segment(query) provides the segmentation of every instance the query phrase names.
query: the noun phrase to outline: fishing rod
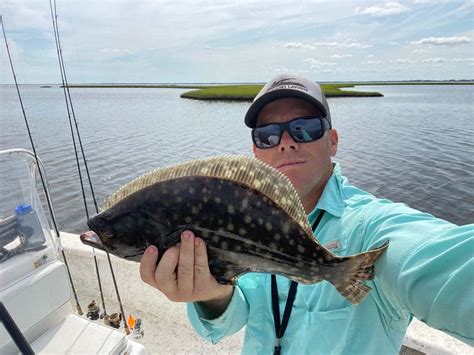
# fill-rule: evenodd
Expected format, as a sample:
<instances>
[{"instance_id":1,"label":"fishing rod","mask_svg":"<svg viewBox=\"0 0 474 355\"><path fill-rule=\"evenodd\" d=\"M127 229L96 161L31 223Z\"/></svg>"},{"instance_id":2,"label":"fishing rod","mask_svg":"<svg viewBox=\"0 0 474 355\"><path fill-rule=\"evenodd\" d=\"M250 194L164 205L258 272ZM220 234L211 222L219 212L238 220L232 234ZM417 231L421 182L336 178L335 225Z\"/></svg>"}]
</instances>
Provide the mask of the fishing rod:
<instances>
[{"instance_id":1,"label":"fishing rod","mask_svg":"<svg viewBox=\"0 0 474 355\"><path fill-rule=\"evenodd\" d=\"M56 221L50 197L48 193L47 186L43 174L38 156L36 151L35 146L29 125L18 84L12 60L6 35L3 21L3 17L4 16L0 15L0 21L2 28L3 36L5 43L10 64L11 69L13 76L17 93L22 111L25 123L30 141L41 181L45 195L48 207L56 236L60 241L60 235L58 227ZM76 310L78 315L82 315L83 313L79 303L77 295L70 271L66 256L63 249L61 248L62 256L67 270L68 276L76 303Z\"/></svg>"},{"instance_id":2,"label":"fishing rod","mask_svg":"<svg viewBox=\"0 0 474 355\"><path fill-rule=\"evenodd\" d=\"M56 35L57 31L57 24L55 23L52 4L50 0L50 6L54 32L56 47L58 54L58 59L64 96L65 99L70 129L75 155L77 170L78 171L85 211L87 220L90 218L88 208L83 181L82 172L80 166L78 153L75 136L73 128L72 117L75 117L72 102L70 99L69 90L66 90L66 74L64 69L64 64L62 61L62 55L59 55L61 49L60 48L59 36ZM107 316L106 307L103 292L101 279L96 255L95 248L92 248L93 252L93 258L98 281L103 311L101 318ZM91 314L91 318L95 318L94 314L96 309L95 303L91 303L88 308L91 308L92 313L88 313L88 317ZM86 163L86 169L89 180L90 178ZM79 136L80 147L82 151L82 144ZM84 162L86 158L83 156Z\"/></svg>"},{"instance_id":3,"label":"fishing rod","mask_svg":"<svg viewBox=\"0 0 474 355\"><path fill-rule=\"evenodd\" d=\"M58 23L58 18L56 6L56 0L54 0L54 7L52 0L49 0L56 44L59 64L61 73L62 83L64 93L68 112L69 119L76 157L76 162L79 172L80 179L83 198L87 219L90 219L89 215L82 178L78 156L71 119L74 121L75 131L77 135L82 157L84 164L92 197L94 204L96 213L99 213L97 202L94 191L81 138L74 110L72 99L70 93L61 47ZM105 251L110 269L114 287L117 297L121 313L125 333L128 334L130 333L117 284L109 252ZM102 291L97 260L95 253L95 249L93 247L94 258L96 270L98 277L104 313L106 313L105 308L105 304Z\"/></svg>"}]
</instances>

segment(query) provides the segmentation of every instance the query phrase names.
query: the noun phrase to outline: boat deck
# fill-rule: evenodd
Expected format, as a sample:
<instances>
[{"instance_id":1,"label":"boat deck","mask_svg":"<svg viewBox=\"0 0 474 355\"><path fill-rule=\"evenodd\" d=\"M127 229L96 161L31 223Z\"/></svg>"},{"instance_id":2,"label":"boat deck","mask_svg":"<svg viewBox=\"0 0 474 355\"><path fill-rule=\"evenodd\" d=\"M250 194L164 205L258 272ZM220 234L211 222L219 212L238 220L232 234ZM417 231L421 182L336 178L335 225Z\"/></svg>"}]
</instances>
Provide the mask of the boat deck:
<instances>
[{"instance_id":1,"label":"boat deck","mask_svg":"<svg viewBox=\"0 0 474 355\"><path fill-rule=\"evenodd\" d=\"M165 353L228 354L240 354L243 331L226 338L217 344L213 345L205 341L197 335L188 322L185 303L172 303L164 295L141 281L139 274L139 264L111 256L112 261L125 313L142 319L145 334L143 338L134 340L145 346L147 354ZM61 240L67 256L73 278L83 311L87 308L87 304L93 299L100 305L100 296L95 275L91 248L82 244L77 235L66 233L61 233ZM474 354L474 348L455 339L442 332L431 328L414 318L408 330L401 354ZM101 251L96 251L106 301L107 314L119 311L105 254Z\"/></svg>"}]
</instances>

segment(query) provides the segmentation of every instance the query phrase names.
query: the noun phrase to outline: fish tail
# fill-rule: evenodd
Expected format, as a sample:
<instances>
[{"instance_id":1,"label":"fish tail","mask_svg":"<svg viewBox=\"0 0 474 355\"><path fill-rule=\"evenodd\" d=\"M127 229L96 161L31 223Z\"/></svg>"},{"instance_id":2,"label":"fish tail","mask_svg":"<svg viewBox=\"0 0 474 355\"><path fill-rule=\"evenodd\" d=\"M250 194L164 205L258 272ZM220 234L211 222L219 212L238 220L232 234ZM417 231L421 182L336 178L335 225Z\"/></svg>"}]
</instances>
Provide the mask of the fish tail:
<instances>
[{"instance_id":1,"label":"fish tail","mask_svg":"<svg viewBox=\"0 0 474 355\"><path fill-rule=\"evenodd\" d=\"M371 289L369 286L364 285L361 281L366 280L372 280L374 277L374 262L381 256L388 246L388 241L381 246L375 249L345 258L337 267L338 270L329 281L335 286L339 293L348 299L353 304L359 304L367 295Z\"/></svg>"}]
</instances>

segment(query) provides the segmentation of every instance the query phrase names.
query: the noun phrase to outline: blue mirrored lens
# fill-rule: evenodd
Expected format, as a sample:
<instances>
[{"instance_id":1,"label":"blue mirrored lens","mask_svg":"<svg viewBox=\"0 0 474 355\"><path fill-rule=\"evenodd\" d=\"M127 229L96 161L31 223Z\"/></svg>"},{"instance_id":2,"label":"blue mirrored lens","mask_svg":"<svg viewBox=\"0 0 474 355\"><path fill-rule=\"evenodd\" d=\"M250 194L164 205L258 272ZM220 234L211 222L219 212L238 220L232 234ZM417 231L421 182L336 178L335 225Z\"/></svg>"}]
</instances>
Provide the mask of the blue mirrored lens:
<instances>
[{"instance_id":1,"label":"blue mirrored lens","mask_svg":"<svg viewBox=\"0 0 474 355\"><path fill-rule=\"evenodd\" d=\"M308 142L313 141L322 137L323 133L322 119L318 118L312 118L310 119L299 119L289 122L289 130L290 134L295 141L300 142Z\"/></svg>"},{"instance_id":2,"label":"blue mirrored lens","mask_svg":"<svg viewBox=\"0 0 474 355\"><path fill-rule=\"evenodd\" d=\"M267 148L275 146L279 144L280 138L280 128L278 124L271 124L266 126L253 129L253 133L254 141L257 147L262 148Z\"/></svg>"},{"instance_id":3,"label":"blue mirrored lens","mask_svg":"<svg viewBox=\"0 0 474 355\"><path fill-rule=\"evenodd\" d=\"M283 131L287 131L294 141L299 142L311 142L321 138L324 134L325 130L330 127L324 125L324 118L311 116L306 117L300 117L288 122L280 123L274 123L254 128L252 132L253 141L258 148L269 148L277 146L280 142Z\"/></svg>"}]
</instances>

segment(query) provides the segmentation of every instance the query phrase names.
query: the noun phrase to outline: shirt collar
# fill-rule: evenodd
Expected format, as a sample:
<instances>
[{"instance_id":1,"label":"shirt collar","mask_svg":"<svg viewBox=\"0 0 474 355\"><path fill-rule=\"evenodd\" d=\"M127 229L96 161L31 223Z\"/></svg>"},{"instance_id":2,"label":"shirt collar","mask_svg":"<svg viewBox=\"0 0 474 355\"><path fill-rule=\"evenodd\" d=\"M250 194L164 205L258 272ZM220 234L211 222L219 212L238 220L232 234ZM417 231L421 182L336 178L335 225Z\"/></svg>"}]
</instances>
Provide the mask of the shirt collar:
<instances>
[{"instance_id":1,"label":"shirt collar","mask_svg":"<svg viewBox=\"0 0 474 355\"><path fill-rule=\"evenodd\" d=\"M319 210L324 210L329 213L336 217L341 217L343 213L344 207L344 202L342 194L342 178L340 164L338 163L334 163L333 168L333 172L324 189L321 195L315 208L310 212L309 217L308 215L309 220L314 220Z\"/></svg>"}]
</instances>

